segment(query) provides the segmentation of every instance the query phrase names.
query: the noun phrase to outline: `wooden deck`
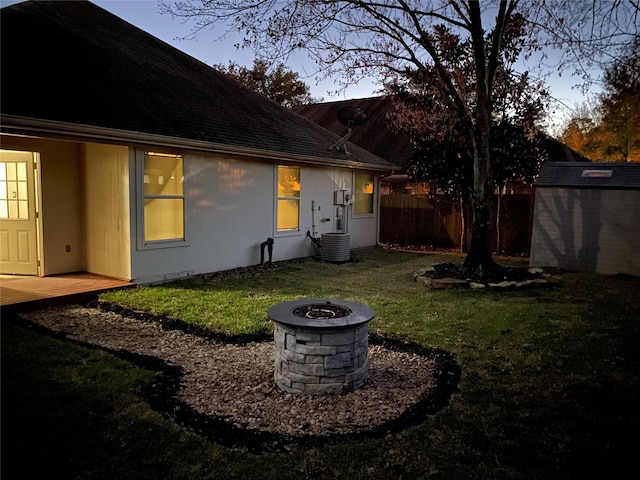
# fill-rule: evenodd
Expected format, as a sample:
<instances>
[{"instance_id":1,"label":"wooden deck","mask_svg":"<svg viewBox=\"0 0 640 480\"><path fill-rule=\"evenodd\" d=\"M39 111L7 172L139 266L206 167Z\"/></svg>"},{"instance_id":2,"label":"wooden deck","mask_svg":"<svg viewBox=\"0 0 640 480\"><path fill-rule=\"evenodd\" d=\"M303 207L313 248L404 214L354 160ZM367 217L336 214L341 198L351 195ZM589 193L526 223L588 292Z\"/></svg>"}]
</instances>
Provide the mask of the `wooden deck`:
<instances>
[{"instance_id":1,"label":"wooden deck","mask_svg":"<svg viewBox=\"0 0 640 480\"><path fill-rule=\"evenodd\" d=\"M0 305L2 309L21 310L45 307L52 304L69 303L88 300L103 291L122 288L135 287L134 283L86 273L71 274L46 277L11 276L4 275L0 276Z\"/></svg>"}]
</instances>

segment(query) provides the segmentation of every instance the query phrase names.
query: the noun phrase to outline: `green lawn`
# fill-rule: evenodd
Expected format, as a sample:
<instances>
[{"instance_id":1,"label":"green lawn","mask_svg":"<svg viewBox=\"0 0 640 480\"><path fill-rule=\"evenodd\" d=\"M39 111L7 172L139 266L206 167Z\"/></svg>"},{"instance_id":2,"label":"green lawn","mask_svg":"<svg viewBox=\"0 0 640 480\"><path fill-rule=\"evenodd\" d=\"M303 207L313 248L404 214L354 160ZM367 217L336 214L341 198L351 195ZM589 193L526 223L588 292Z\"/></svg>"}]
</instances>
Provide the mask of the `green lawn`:
<instances>
[{"instance_id":1,"label":"green lawn","mask_svg":"<svg viewBox=\"0 0 640 480\"><path fill-rule=\"evenodd\" d=\"M405 253L376 249L355 252L356 262L339 265L308 261L287 263L255 277L206 282L199 278L105 294L100 299L132 309L170 316L222 334L264 334L272 329L265 312L274 303L304 297L332 297L367 303L377 312L370 330L452 352L463 370L459 391L444 410L418 425L382 438L337 439L313 448L293 447L289 452L254 454L209 442L150 408L144 396L151 386L163 380L158 372L141 368L107 353L60 340L2 317L2 477L13 468L24 478L143 479L309 478L314 479L520 478L629 478L637 472L637 455L640 451L640 280L590 274L564 273L559 286L522 291L502 292L465 290L433 291L412 282L414 270L433 263L462 262L461 256ZM523 259L497 259L504 264L527 264Z\"/></svg>"}]
</instances>

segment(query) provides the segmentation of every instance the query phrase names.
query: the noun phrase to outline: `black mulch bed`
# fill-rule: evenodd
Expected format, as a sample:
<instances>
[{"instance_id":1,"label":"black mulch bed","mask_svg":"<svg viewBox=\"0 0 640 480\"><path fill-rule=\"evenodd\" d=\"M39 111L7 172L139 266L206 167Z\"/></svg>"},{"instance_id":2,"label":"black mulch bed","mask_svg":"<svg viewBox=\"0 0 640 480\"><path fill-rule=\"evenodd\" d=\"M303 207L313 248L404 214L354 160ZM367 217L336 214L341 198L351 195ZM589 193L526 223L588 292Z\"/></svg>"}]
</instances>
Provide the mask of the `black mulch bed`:
<instances>
[{"instance_id":1,"label":"black mulch bed","mask_svg":"<svg viewBox=\"0 0 640 480\"><path fill-rule=\"evenodd\" d=\"M434 271L426 272L425 275L436 279L451 278L475 281L482 283L499 283L505 281L521 282L538 278L542 278L540 273L530 273L528 267L508 267L496 265L490 270L484 279L474 278L464 274L462 267L449 263L438 264L433 266Z\"/></svg>"}]
</instances>

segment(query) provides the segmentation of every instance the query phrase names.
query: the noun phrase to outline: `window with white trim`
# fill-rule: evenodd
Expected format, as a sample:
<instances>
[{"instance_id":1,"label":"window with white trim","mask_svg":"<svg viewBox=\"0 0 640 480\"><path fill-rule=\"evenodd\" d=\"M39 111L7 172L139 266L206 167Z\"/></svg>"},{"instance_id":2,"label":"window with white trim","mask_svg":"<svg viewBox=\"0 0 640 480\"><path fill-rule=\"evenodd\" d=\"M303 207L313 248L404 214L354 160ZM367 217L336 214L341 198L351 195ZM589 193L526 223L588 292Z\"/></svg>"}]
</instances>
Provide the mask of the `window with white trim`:
<instances>
[{"instance_id":1,"label":"window with white trim","mask_svg":"<svg viewBox=\"0 0 640 480\"><path fill-rule=\"evenodd\" d=\"M29 203L27 171L29 163L33 159L34 153L28 152L6 150L2 150L0 156L1 159L0 164L0 219L19 220L29 220Z\"/></svg>"},{"instance_id":2,"label":"window with white trim","mask_svg":"<svg viewBox=\"0 0 640 480\"><path fill-rule=\"evenodd\" d=\"M143 220L144 244L152 242L184 241L185 237L184 212L185 208L184 181L184 158L179 155L173 155L161 153L145 152L143 167L143 195L144 199Z\"/></svg>"},{"instance_id":3,"label":"window with white trim","mask_svg":"<svg viewBox=\"0 0 640 480\"><path fill-rule=\"evenodd\" d=\"M373 174L355 173L354 176L353 209L353 213L358 215L365 214L374 214L374 184L375 178Z\"/></svg>"},{"instance_id":4,"label":"window with white trim","mask_svg":"<svg viewBox=\"0 0 640 480\"><path fill-rule=\"evenodd\" d=\"M300 217L300 167L278 166L277 185L277 232L299 231Z\"/></svg>"}]
</instances>

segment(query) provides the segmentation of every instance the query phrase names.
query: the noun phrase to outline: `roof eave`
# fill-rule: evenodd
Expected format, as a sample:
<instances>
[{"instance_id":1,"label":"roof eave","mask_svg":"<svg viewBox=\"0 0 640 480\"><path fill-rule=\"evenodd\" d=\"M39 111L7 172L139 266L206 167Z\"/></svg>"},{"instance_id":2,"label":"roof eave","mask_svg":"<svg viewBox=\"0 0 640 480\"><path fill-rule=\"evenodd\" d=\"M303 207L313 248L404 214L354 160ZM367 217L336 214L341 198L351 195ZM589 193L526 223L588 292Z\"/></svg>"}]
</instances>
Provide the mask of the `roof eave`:
<instances>
[{"instance_id":1,"label":"roof eave","mask_svg":"<svg viewBox=\"0 0 640 480\"><path fill-rule=\"evenodd\" d=\"M219 143L133 131L85 125L35 118L3 114L0 123L0 133L33 136L45 136L62 140L79 141L93 141L133 145L144 145L191 150L220 154L243 156L278 162L294 162L313 165L326 166L389 172L395 168L391 165L386 166L344 159L338 160L327 157L319 157L287 153Z\"/></svg>"}]
</instances>

